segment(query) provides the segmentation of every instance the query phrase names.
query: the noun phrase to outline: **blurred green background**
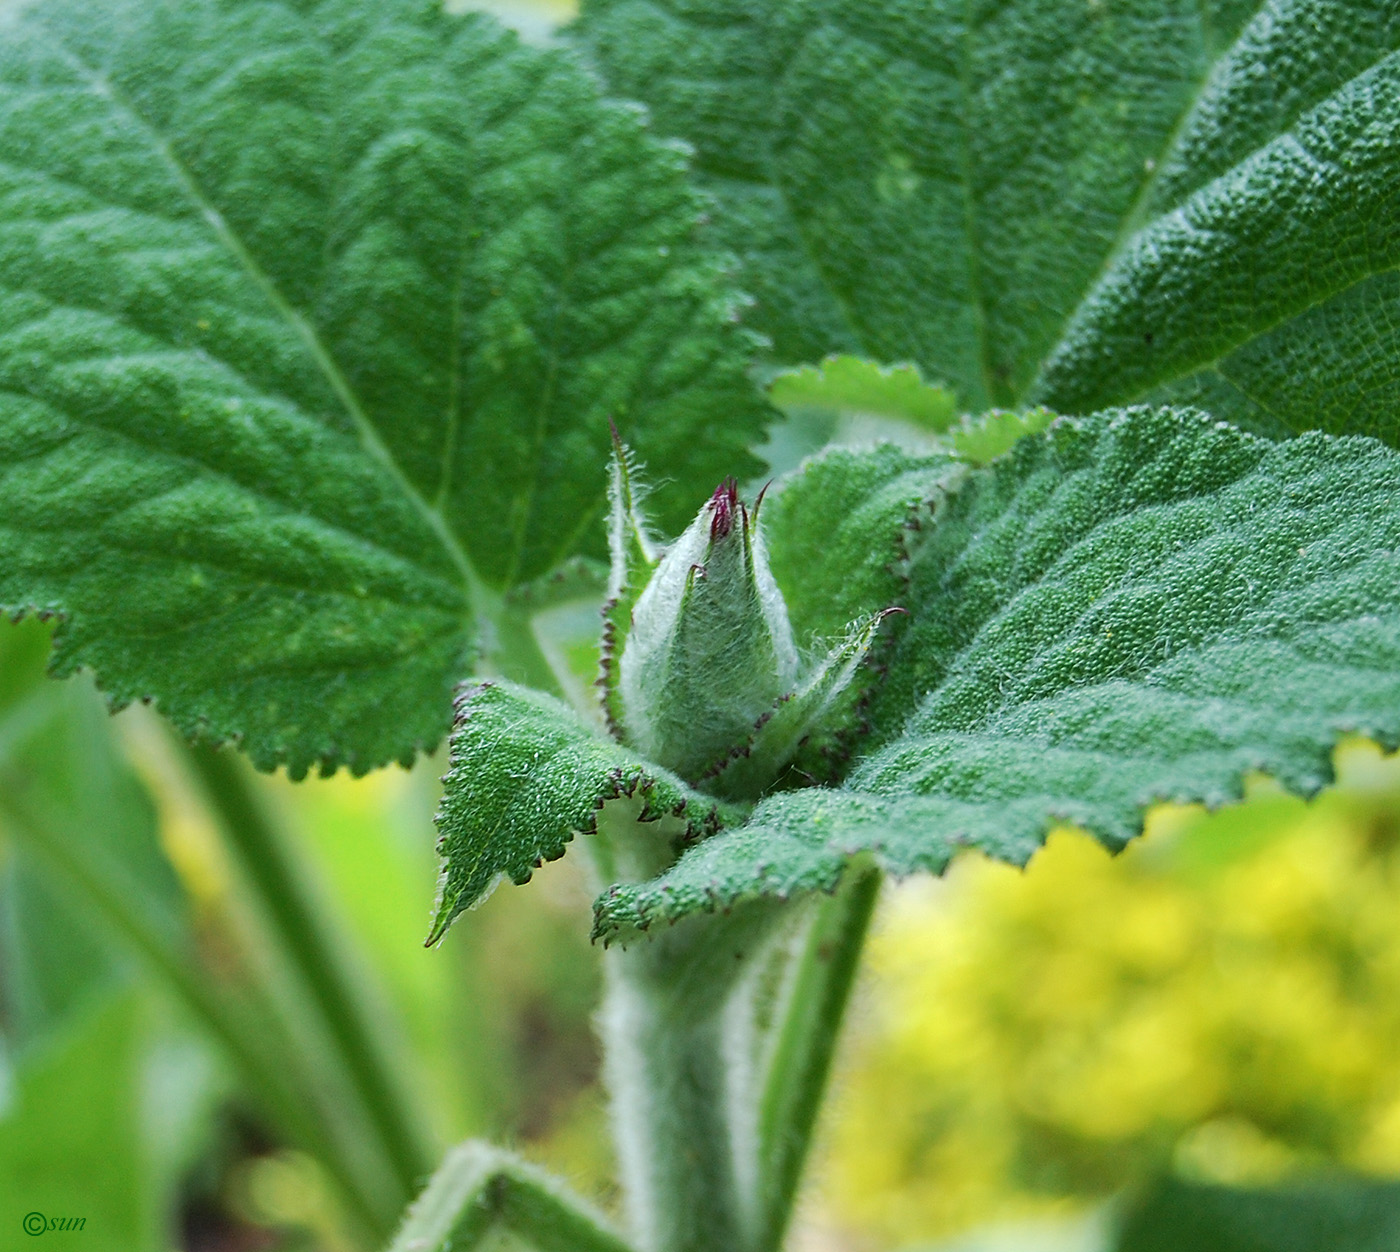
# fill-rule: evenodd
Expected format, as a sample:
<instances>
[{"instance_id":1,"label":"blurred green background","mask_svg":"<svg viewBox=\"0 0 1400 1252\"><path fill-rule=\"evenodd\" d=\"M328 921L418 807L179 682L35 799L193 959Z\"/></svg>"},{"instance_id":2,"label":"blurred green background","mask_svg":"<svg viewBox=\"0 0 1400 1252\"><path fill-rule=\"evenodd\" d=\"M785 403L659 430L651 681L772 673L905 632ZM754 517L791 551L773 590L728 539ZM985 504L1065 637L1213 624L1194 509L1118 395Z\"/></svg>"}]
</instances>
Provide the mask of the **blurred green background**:
<instances>
[{"instance_id":1,"label":"blurred green background","mask_svg":"<svg viewBox=\"0 0 1400 1252\"><path fill-rule=\"evenodd\" d=\"M792 1246L800 1252L936 1249L964 1252L1082 1252L1321 1247L1310 1221L1357 1226L1357 1246L1400 1247L1396 1193L1383 1183L1400 1172L1400 764L1356 741L1338 749L1338 786L1308 805L1254 779L1247 804L1211 815L1183 808L1154 811L1146 837L1115 859L1076 831L1057 831L1024 873L969 854L942 879L889 885L877 920ZM42 678L48 627L0 623L0 1247L29 1246L20 1230L26 1213L87 1219L81 1231L45 1234L48 1244L110 1252L348 1251L365 1245L333 1175L247 1077L259 1065L325 1117L333 1146L355 1142L355 1125L336 1126L340 1089L318 1087L324 1043L279 959L269 920L230 853L193 762L148 708L109 717L90 679L57 684ZM590 888L576 857L545 867L527 887L503 889L459 923L439 950L423 950L436 874L432 822L441 759L360 779L243 778L318 912L429 1145L482 1135L517 1146L608 1207L615 1201L592 1015L599 988L598 954L587 944ZM583 603L537 623L547 654L585 676L597 610ZM567 2L493 0L485 6L539 40L570 10ZM830 425L795 419L767 449L780 469L834 433Z\"/></svg>"}]
</instances>

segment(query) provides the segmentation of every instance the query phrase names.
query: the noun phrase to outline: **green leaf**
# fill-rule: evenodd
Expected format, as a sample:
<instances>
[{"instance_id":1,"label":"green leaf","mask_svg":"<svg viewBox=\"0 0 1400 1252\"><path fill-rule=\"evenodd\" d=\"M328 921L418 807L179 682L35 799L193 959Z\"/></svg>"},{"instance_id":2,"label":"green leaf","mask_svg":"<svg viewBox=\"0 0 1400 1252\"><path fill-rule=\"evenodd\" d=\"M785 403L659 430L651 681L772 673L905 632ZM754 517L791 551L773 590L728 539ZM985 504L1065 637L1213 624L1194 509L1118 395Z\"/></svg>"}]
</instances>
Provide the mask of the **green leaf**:
<instances>
[{"instance_id":1,"label":"green leaf","mask_svg":"<svg viewBox=\"0 0 1400 1252\"><path fill-rule=\"evenodd\" d=\"M179 923L183 910L177 880L159 845L153 804L115 743L111 723L89 680L55 684L43 678L50 633L35 621L18 625L0 624L0 770L6 800L42 809L86 855L101 855L120 867L153 913L158 913L188 940ZM0 996L9 1043L19 1048L35 1047L89 1007L94 994L132 973L132 962L108 942L108 933L52 870L31 854L7 810L0 818L0 888Z\"/></svg>"},{"instance_id":2,"label":"green leaf","mask_svg":"<svg viewBox=\"0 0 1400 1252\"><path fill-rule=\"evenodd\" d=\"M815 445L864 447L883 441L926 453L944 451L972 464L986 464L1009 449L1020 436L1043 429L1056 416L1047 409L991 410L977 415L965 414L955 421L955 397L947 389L924 383L916 366L887 367L853 356L831 356L818 367L807 366L779 373L769 386L769 397L789 420L771 434L769 448L786 435L791 443L816 434Z\"/></svg>"},{"instance_id":3,"label":"green leaf","mask_svg":"<svg viewBox=\"0 0 1400 1252\"><path fill-rule=\"evenodd\" d=\"M455 1249L498 1246L492 1236L508 1230L525 1238L529 1246L544 1252L630 1252L630 1246L611 1230L607 1219L569 1191L563 1183L508 1152L480 1142L469 1142L453 1147L410 1209L387 1252L451 1252Z\"/></svg>"},{"instance_id":4,"label":"green leaf","mask_svg":"<svg viewBox=\"0 0 1400 1252\"><path fill-rule=\"evenodd\" d=\"M368 768L435 743L446 727L452 685L468 668L475 615L510 586L534 580L580 549L601 553L609 415L667 485L655 497L663 520L678 526L720 474L758 468L742 449L760 432L764 409L745 373L750 344L717 254L694 239L702 208L676 147L651 140L636 109L600 100L594 80L563 51L527 48L484 16L449 17L434 0L51 0L6 28L0 68L0 606L60 614L56 672L93 667L114 705L151 697L188 735L241 740L259 766Z\"/></svg>"},{"instance_id":5,"label":"green leaf","mask_svg":"<svg viewBox=\"0 0 1400 1252\"><path fill-rule=\"evenodd\" d=\"M0 1224L8 1247L23 1247L31 1228L21 1224L34 1213L58 1223L75 1218L82 1226L46 1226L38 1231L49 1241L107 1252L164 1246L168 1179L162 1179L144 1128L150 1117L169 1119L173 1110L143 1107L150 1080L144 1006L129 992L84 1015L74 1028L28 1056L18 1068L15 1097L0 1116Z\"/></svg>"},{"instance_id":6,"label":"green leaf","mask_svg":"<svg viewBox=\"0 0 1400 1252\"><path fill-rule=\"evenodd\" d=\"M643 510L644 488L638 479L638 468L629 450L614 433L614 448L609 470L609 508L608 531L610 562L606 596L602 606L603 625L599 650L599 671L596 683L607 728L615 738L621 740L624 714L620 685L620 660L633 626L633 613L636 603L661 558L661 550L650 534Z\"/></svg>"},{"instance_id":7,"label":"green leaf","mask_svg":"<svg viewBox=\"0 0 1400 1252\"><path fill-rule=\"evenodd\" d=\"M1043 407L1024 410L990 410L975 417L967 415L947 432L947 442L959 458L975 465L986 465L1009 450L1016 441L1025 435L1045 430L1056 415Z\"/></svg>"},{"instance_id":8,"label":"green leaf","mask_svg":"<svg viewBox=\"0 0 1400 1252\"><path fill-rule=\"evenodd\" d=\"M954 397L948 390L925 383L916 365L885 366L853 356L831 356L818 365L781 372L769 386L770 400L781 410L813 408L832 410L842 414L864 414L904 420L930 432L946 430L956 414Z\"/></svg>"},{"instance_id":9,"label":"green leaf","mask_svg":"<svg viewBox=\"0 0 1400 1252\"><path fill-rule=\"evenodd\" d=\"M844 634L849 623L891 607L907 607L909 542L929 516L926 503L963 471L949 456L915 456L889 444L866 450L830 449L807 461L797 473L775 485L772 499L766 502L763 532L774 577L782 590L798 647L810 650Z\"/></svg>"},{"instance_id":10,"label":"green leaf","mask_svg":"<svg viewBox=\"0 0 1400 1252\"><path fill-rule=\"evenodd\" d=\"M449 768L437 820L442 867L429 944L436 943L461 912L482 900L504 876L518 884L527 882L542 863L560 858L575 835L594 833L599 811L608 800L627 797L640 801L639 822L684 815L683 838L693 839L717 829L723 816L735 812L693 791L668 772L645 761L584 725L567 707L547 695L502 681L465 687L458 697Z\"/></svg>"},{"instance_id":11,"label":"green leaf","mask_svg":"<svg viewBox=\"0 0 1400 1252\"><path fill-rule=\"evenodd\" d=\"M698 166L721 205L716 230L739 254L779 362L803 362L837 350L919 365L971 410L1037 401L1075 413L1145 399L1201 403L1217 414L1274 433L1315 428L1399 438L1400 355L1392 309L1399 292L1400 234L1390 228L1400 176L1400 17L1384 0L1267 2L1260 0L1128 0L1115 4L1022 0L974 6L952 0L778 0L759 6L724 0L584 0L581 35L617 91L646 101L662 129L696 145Z\"/></svg>"},{"instance_id":12,"label":"green leaf","mask_svg":"<svg viewBox=\"0 0 1400 1252\"><path fill-rule=\"evenodd\" d=\"M775 486L775 498L767 504L764 533L775 577L784 595L798 646L817 655L848 632L850 625L892 608L909 608L907 565L909 545L930 515L926 504L963 471L947 456L914 456L888 444L861 452L832 448L807 461L800 470ZM887 620L875 641L868 667L856 675L825 720L829 729L811 736L794 761L797 775L824 782L842 772L862 720L862 708L894 641L908 625L908 618L898 614Z\"/></svg>"},{"instance_id":13,"label":"green leaf","mask_svg":"<svg viewBox=\"0 0 1400 1252\"><path fill-rule=\"evenodd\" d=\"M1167 1182L1131 1205L1115 1246L1116 1252L1177 1252L1188 1247L1194 1252L1312 1252L1324 1248L1331 1252L1382 1252L1400 1242L1400 1184L1346 1177L1307 1181L1290 1187L1240 1188Z\"/></svg>"},{"instance_id":14,"label":"green leaf","mask_svg":"<svg viewBox=\"0 0 1400 1252\"><path fill-rule=\"evenodd\" d=\"M869 856L893 874L940 870L958 847L973 846L1013 863L1025 862L1054 823L1076 823L1116 848L1140 831L1143 809L1159 801L1221 804L1239 798L1244 775L1262 770L1303 795L1331 779L1330 751L1341 734L1362 734L1393 748L1400 740L1400 456L1369 439L1308 435L1278 446L1191 411L1134 409L1058 421L1044 434L1022 439L1008 455L946 489L910 561L909 624L867 713L871 733L842 786L780 793L760 802L749 822L690 849L671 872L648 884L615 887L599 902L598 933L607 936L750 897L835 888L853 857Z\"/></svg>"}]
</instances>

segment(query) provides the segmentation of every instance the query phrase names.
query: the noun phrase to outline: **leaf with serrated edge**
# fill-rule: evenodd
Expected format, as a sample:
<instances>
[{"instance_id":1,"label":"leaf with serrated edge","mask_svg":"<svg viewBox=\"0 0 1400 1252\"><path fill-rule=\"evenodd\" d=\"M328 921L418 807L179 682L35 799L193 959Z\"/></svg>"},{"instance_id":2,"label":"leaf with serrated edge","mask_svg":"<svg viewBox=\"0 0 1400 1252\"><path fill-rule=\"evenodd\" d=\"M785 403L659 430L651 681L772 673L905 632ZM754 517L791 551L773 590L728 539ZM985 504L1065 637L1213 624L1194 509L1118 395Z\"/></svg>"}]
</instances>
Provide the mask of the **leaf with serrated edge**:
<instances>
[{"instance_id":1,"label":"leaf with serrated edge","mask_svg":"<svg viewBox=\"0 0 1400 1252\"><path fill-rule=\"evenodd\" d=\"M797 644L801 649L821 648L844 634L849 623L891 607L904 606L907 584L908 542L928 515L927 502L965 471L948 456L915 456L889 444L862 451L832 447L808 460L794 474L776 484L765 505L764 534L773 575L783 593Z\"/></svg>"},{"instance_id":2,"label":"leaf with serrated edge","mask_svg":"<svg viewBox=\"0 0 1400 1252\"><path fill-rule=\"evenodd\" d=\"M957 847L972 846L1014 863L1025 862L1053 823L1073 822L1115 848L1139 832L1144 808L1161 801L1221 804L1239 798L1244 775L1261 770L1299 794L1312 794L1331 777L1330 752L1342 734L1364 734L1391 748L1400 742L1400 456L1372 440L1310 434L1275 445L1193 411L1134 409L1059 421L985 469L971 471L942 501L910 563L911 617L872 708L869 749L838 788L812 788L769 797L747 823L689 850L671 872L648 884L614 886L599 902L597 930L604 937L748 898L833 888L852 857L867 855L893 874L940 869Z\"/></svg>"},{"instance_id":3,"label":"leaf with serrated edge","mask_svg":"<svg viewBox=\"0 0 1400 1252\"><path fill-rule=\"evenodd\" d=\"M637 820L646 822L669 816L685 819L685 838L694 839L713 832L727 816L731 821L737 811L692 790L671 774L597 734L564 705L545 694L504 682L490 682L464 688L458 696L449 770L437 819L442 866L429 943L436 943L459 914L482 900L503 877L524 883L543 862L560 858L575 835L593 833L600 808L611 799L640 796L642 804Z\"/></svg>"},{"instance_id":4,"label":"leaf with serrated edge","mask_svg":"<svg viewBox=\"0 0 1400 1252\"><path fill-rule=\"evenodd\" d=\"M150 697L189 735L241 740L259 766L369 768L434 744L447 727L452 686L469 668L473 587L500 591L537 579L580 548L601 551L609 415L665 482L653 501L664 524L679 525L719 475L758 468L743 450L761 428L763 407L745 373L750 344L720 262L693 238L702 209L677 148L649 138L637 109L602 101L592 77L564 51L525 47L484 16L449 17L431 0L47 0L6 21L0 62L0 607L60 616L55 671L92 667L114 705Z\"/></svg>"},{"instance_id":5,"label":"leaf with serrated edge","mask_svg":"<svg viewBox=\"0 0 1400 1252\"><path fill-rule=\"evenodd\" d=\"M833 417L875 417L893 420L918 431L917 445L925 452L947 452L971 464L985 464L1007 451L1019 437L1044 429L1056 414L1042 407L1018 410L993 409L976 415L966 413L955 421L955 399L947 389L923 382L916 366L885 367L855 356L829 356L819 367L807 366L779 373L769 386L769 395L776 407L790 418L812 410ZM852 432L838 432L832 439L838 445L864 446L871 442L858 427ZM904 431L895 426L887 433L897 443Z\"/></svg>"},{"instance_id":6,"label":"leaf with serrated edge","mask_svg":"<svg viewBox=\"0 0 1400 1252\"><path fill-rule=\"evenodd\" d=\"M836 350L921 365L928 376L949 382L966 410L1040 402L1066 413L1145 400L1193 403L1269 434L1316 428L1400 440L1399 232L1391 228L1400 177L1400 12L1390 0L1224 0L1129 0L1109 5L1030 0L971 6L959 0L777 0L756 6L717 0L584 0L580 35L617 91L648 103L660 129L695 144L698 165L721 204L715 227L745 261L744 283L758 298L757 323L772 336L778 361L797 364Z\"/></svg>"},{"instance_id":7,"label":"leaf with serrated edge","mask_svg":"<svg viewBox=\"0 0 1400 1252\"><path fill-rule=\"evenodd\" d=\"M907 607L907 547L929 515L927 503L964 470L947 456L914 456L888 444L861 453L833 447L810 459L794 474L775 486L775 497L766 506L765 531L773 572L785 598L797 643L808 655L819 655L855 621L892 608ZM881 664L909 619L897 615L889 620L874 642L868 667L857 675L824 718L825 725L806 741L794 762L795 771L816 781L828 781L841 773L861 728L861 704L876 681Z\"/></svg>"},{"instance_id":8,"label":"leaf with serrated edge","mask_svg":"<svg viewBox=\"0 0 1400 1252\"><path fill-rule=\"evenodd\" d=\"M786 412L804 408L816 408L843 414L871 415L904 420L926 431L945 431L956 415L956 399L947 389L926 383L916 365L883 366L860 358L847 355L827 357L821 364L781 372L769 385L769 397L777 408Z\"/></svg>"},{"instance_id":9,"label":"leaf with serrated edge","mask_svg":"<svg viewBox=\"0 0 1400 1252\"><path fill-rule=\"evenodd\" d=\"M946 441L958 458L974 465L986 465L1009 450L1018 439L1045 429L1056 415L1043 407L1025 410L993 410L974 416L966 415L946 433Z\"/></svg>"}]
</instances>

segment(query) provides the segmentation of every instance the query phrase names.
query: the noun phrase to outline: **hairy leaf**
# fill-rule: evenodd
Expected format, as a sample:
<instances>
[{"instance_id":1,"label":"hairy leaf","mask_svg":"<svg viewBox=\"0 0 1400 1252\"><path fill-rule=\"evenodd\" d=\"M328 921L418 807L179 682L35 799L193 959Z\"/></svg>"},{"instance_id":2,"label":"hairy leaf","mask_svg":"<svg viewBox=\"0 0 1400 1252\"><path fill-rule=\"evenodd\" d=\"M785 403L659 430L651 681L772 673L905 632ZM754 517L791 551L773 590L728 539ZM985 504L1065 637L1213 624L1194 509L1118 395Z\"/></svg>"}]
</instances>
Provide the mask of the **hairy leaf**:
<instances>
[{"instance_id":1,"label":"hairy leaf","mask_svg":"<svg viewBox=\"0 0 1400 1252\"><path fill-rule=\"evenodd\" d=\"M594 81L563 52L526 48L483 16L449 17L434 0L45 0L5 27L0 62L0 606L62 615L55 669L95 668L114 703L153 697L188 734L241 739L260 766L367 768L433 743L446 727L451 688L469 663L473 587L501 590L538 578L578 549L601 550L609 415L667 485L655 497L662 519L677 526L719 474L756 468L743 451L763 420L744 368L749 346L719 261L693 237L701 208L676 149L648 138L636 109L600 101Z\"/></svg>"},{"instance_id":2,"label":"hairy leaf","mask_svg":"<svg viewBox=\"0 0 1400 1252\"><path fill-rule=\"evenodd\" d=\"M868 747L839 788L814 788L770 796L742 829L726 831L686 853L674 870L650 884L615 887L600 903L598 931L605 936L748 897L833 888L852 856L868 855L894 874L941 869L957 846L974 846L1017 864L1027 859L1053 823L1074 822L1116 848L1139 831L1143 809L1158 801L1223 803L1239 797L1244 775L1261 770L1306 795L1330 779L1330 751L1340 735L1357 732L1392 747L1400 742L1400 456L1372 440L1311 434L1278 446L1191 411L1135 409L1060 421L945 490L909 564L911 618L871 708Z\"/></svg>"},{"instance_id":3,"label":"hairy leaf","mask_svg":"<svg viewBox=\"0 0 1400 1252\"><path fill-rule=\"evenodd\" d=\"M1118 4L1028 0L970 5L952 0L779 0L756 6L725 0L584 0L581 36L617 89L649 103L661 129L688 139L721 206L717 228L746 261L746 278L781 362L801 362L834 350L916 362L973 410L1038 401L1071 412L1147 399L1194 403L1272 434L1316 428L1399 439L1400 341L1392 311L1399 292L1400 234L1392 226L1400 176L1400 12L1387 0L1127 0Z\"/></svg>"},{"instance_id":4,"label":"hairy leaf","mask_svg":"<svg viewBox=\"0 0 1400 1252\"><path fill-rule=\"evenodd\" d=\"M464 688L458 698L456 724L451 737L451 763L437 820L442 867L429 944L436 943L459 914L485 897L503 876L524 884L544 861L558 859L576 834L594 832L598 811L610 798L641 797L640 822L684 814L686 838L716 830L722 811L717 801L697 794L670 773L648 763L583 724L568 708L549 696L508 683L490 682Z\"/></svg>"},{"instance_id":5,"label":"hairy leaf","mask_svg":"<svg viewBox=\"0 0 1400 1252\"><path fill-rule=\"evenodd\" d=\"M830 449L807 461L796 473L775 486L774 498L766 503L763 531L774 576L784 596L798 646L808 650L841 636L853 621L891 607L907 607L907 563L910 538L928 516L926 503L962 472L950 456L914 456L888 444L867 450Z\"/></svg>"}]
</instances>

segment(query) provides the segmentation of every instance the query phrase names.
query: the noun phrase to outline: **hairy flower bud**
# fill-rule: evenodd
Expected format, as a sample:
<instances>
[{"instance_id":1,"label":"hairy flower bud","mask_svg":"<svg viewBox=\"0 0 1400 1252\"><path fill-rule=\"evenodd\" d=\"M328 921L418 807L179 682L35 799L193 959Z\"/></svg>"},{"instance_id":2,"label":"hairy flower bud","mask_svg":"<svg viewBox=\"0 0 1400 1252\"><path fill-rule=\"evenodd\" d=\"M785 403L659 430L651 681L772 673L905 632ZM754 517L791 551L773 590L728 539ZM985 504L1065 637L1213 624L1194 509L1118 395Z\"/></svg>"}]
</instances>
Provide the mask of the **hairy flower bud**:
<instances>
[{"instance_id":1,"label":"hairy flower bud","mask_svg":"<svg viewBox=\"0 0 1400 1252\"><path fill-rule=\"evenodd\" d=\"M720 486L685 533L667 551L635 605L620 663L618 688L627 741L651 759L694 781L746 740L779 698L793 690L799 663L785 604L771 573L756 523L762 496L751 514L740 498L732 479Z\"/></svg>"}]
</instances>

